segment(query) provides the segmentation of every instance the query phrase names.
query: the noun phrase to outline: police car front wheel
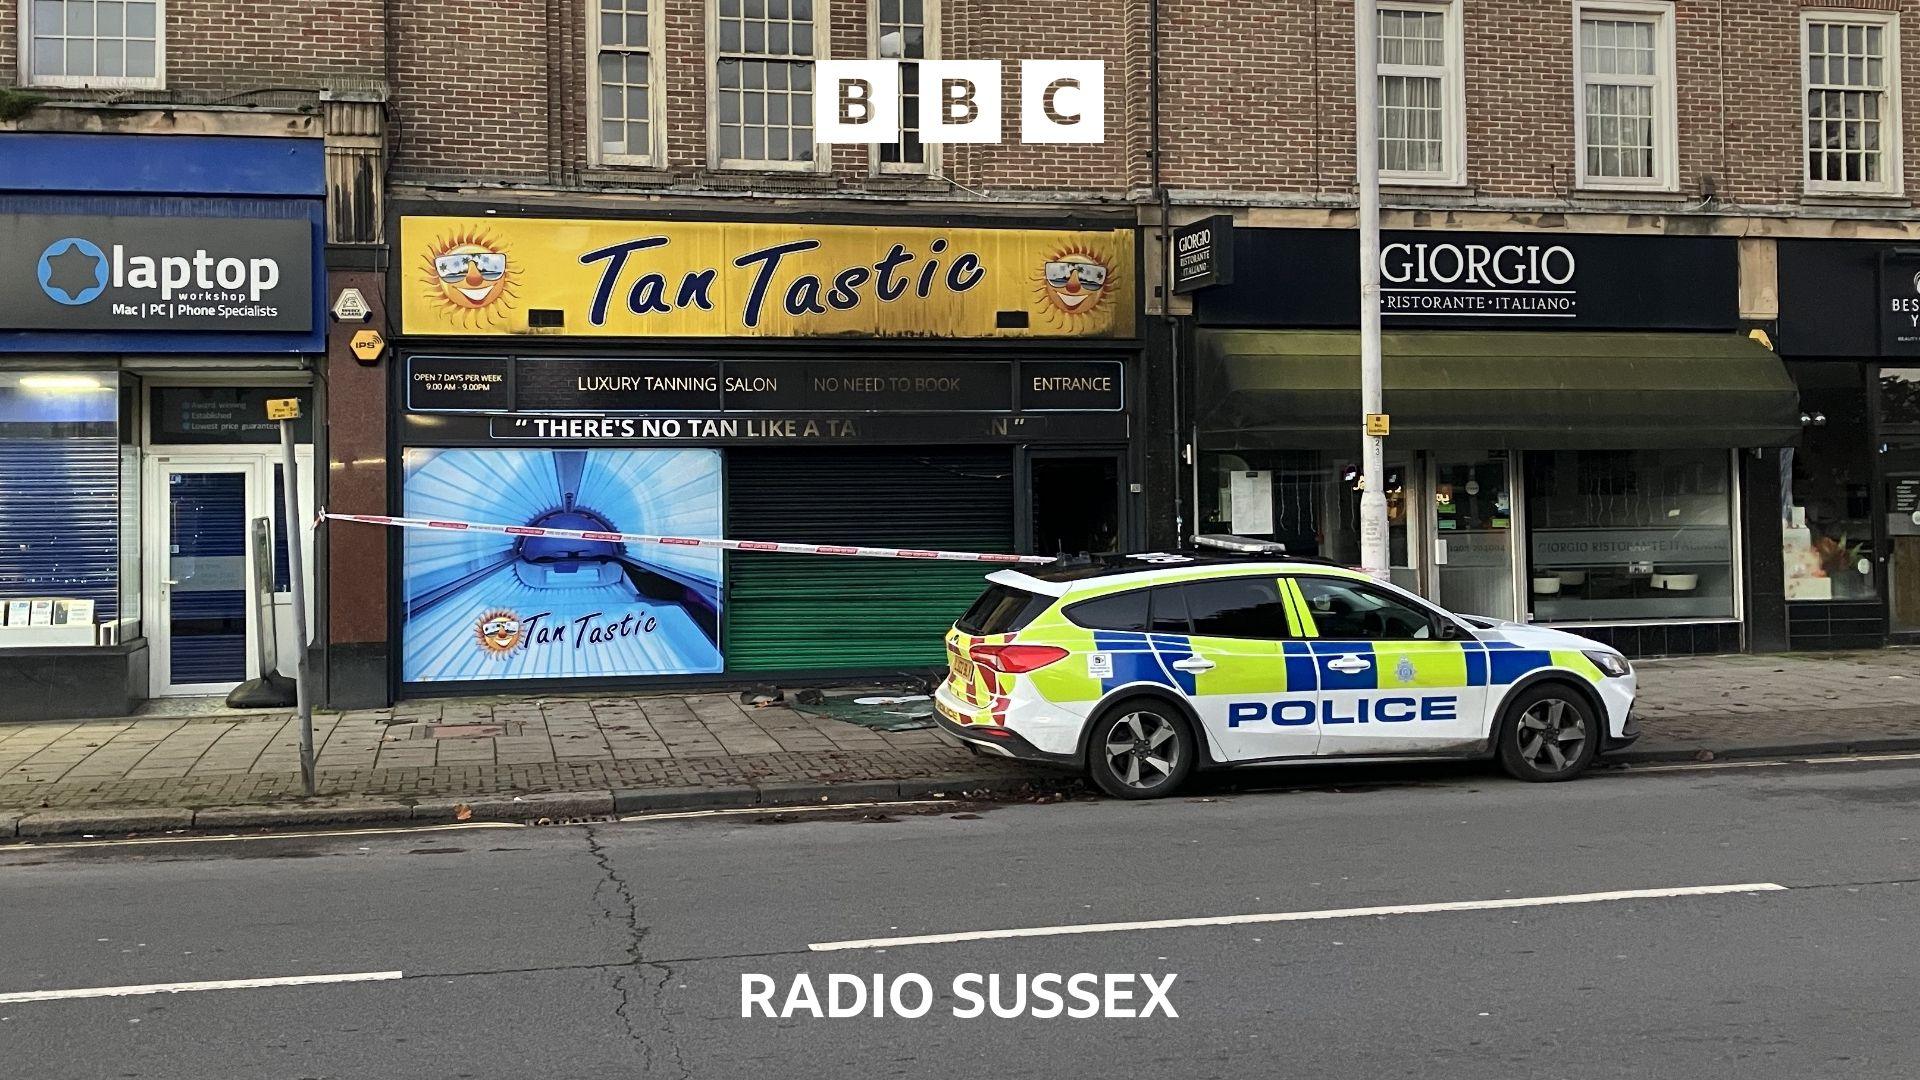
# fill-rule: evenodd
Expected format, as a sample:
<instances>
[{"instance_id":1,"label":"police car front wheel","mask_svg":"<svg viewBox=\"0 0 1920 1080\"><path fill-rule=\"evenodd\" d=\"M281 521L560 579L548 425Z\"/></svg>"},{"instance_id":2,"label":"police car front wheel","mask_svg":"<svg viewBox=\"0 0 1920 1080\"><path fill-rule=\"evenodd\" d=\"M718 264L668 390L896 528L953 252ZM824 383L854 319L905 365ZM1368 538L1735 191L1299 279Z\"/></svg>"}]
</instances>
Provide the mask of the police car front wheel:
<instances>
[{"instance_id":1,"label":"police car front wheel","mask_svg":"<svg viewBox=\"0 0 1920 1080\"><path fill-rule=\"evenodd\" d=\"M1192 769L1197 751L1189 727L1165 705L1145 698L1121 702L1103 714L1088 743L1088 767L1094 783L1111 796L1128 799L1144 799L1167 795L1178 789Z\"/></svg>"},{"instance_id":2,"label":"police car front wheel","mask_svg":"<svg viewBox=\"0 0 1920 1080\"><path fill-rule=\"evenodd\" d=\"M1510 706L1501 734L1499 755L1502 766L1510 775L1525 781L1555 781L1571 779L1585 772L1598 753L1600 729L1594 709L1578 692L1551 682L1522 692Z\"/></svg>"}]
</instances>

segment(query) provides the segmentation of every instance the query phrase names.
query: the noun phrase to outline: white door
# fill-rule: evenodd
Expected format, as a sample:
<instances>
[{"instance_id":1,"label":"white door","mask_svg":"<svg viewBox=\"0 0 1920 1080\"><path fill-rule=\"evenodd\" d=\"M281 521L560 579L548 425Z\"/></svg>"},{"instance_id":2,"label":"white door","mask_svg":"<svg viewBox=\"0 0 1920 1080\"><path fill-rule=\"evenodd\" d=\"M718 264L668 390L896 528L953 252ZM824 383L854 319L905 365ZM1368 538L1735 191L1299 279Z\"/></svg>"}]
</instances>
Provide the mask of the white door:
<instances>
[{"instance_id":1,"label":"white door","mask_svg":"<svg viewBox=\"0 0 1920 1080\"><path fill-rule=\"evenodd\" d=\"M252 586L254 561L249 539L250 521L261 514L259 461L251 458L205 458L174 460L158 458L150 471L148 561L146 568L151 691L154 696L223 693L257 673L255 604Z\"/></svg>"},{"instance_id":2,"label":"white door","mask_svg":"<svg viewBox=\"0 0 1920 1080\"><path fill-rule=\"evenodd\" d=\"M1169 665L1204 725L1216 760L1235 762L1313 756L1321 740L1314 667L1304 643L1296 640L1277 576L1231 576L1154 589L1154 631L1162 632L1188 626L1187 655ZM1184 604L1185 611L1163 611L1174 604Z\"/></svg>"},{"instance_id":3,"label":"white door","mask_svg":"<svg viewBox=\"0 0 1920 1080\"><path fill-rule=\"evenodd\" d=\"M1318 753L1324 756L1454 751L1486 737L1487 662L1480 642L1445 635L1448 622L1385 589L1352 579L1303 574L1294 577L1318 672L1321 736Z\"/></svg>"}]
</instances>

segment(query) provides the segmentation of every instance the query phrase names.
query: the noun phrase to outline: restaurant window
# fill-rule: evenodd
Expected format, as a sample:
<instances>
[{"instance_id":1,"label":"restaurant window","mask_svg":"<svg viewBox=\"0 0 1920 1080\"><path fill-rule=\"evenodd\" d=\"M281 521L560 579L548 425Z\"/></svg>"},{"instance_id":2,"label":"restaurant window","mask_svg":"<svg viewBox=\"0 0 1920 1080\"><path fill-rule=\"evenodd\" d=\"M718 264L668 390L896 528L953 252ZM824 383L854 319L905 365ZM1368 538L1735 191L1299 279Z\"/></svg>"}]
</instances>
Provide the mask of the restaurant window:
<instances>
[{"instance_id":1,"label":"restaurant window","mask_svg":"<svg viewBox=\"0 0 1920 1080\"><path fill-rule=\"evenodd\" d=\"M1730 454L1724 450L1564 451L1526 453L1525 464L1531 619L1541 623L1733 618L1736 583Z\"/></svg>"},{"instance_id":2,"label":"restaurant window","mask_svg":"<svg viewBox=\"0 0 1920 1080\"><path fill-rule=\"evenodd\" d=\"M871 6L874 57L900 60L899 141L875 147L877 168L884 173L925 173L933 168L933 150L922 141L920 61L936 57L933 42L937 28L937 0L874 0Z\"/></svg>"},{"instance_id":3,"label":"restaurant window","mask_svg":"<svg viewBox=\"0 0 1920 1080\"><path fill-rule=\"evenodd\" d=\"M1803 63L1807 191L1818 193L1843 194L1892 194L1899 190L1899 158L1897 17L1889 13L1803 13Z\"/></svg>"},{"instance_id":4,"label":"restaurant window","mask_svg":"<svg viewBox=\"0 0 1920 1080\"><path fill-rule=\"evenodd\" d=\"M654 59L660 51L658 42L663 30L662 21L653 9L653 0L597 0L597 20L592 24L595 74L590 86L596 134L593 142L599 163L621 165L653 165L659 156L655 146L661 131L655 105L658 90Z\"/></svg>"},{"instance_id":5,"label":"restaurant window","mask_svg":"<svg viewBox=\"0 0 1920 1080\"><path fill-rule=\"evenodd\" d=\"M1583 187L1670 189L1675 155L1672 34L1673 8L1667 3L1620 3L1581 5L1575 55L1580 171Z\"/></svg>"},{"instance_id":6,"label":"restaurant window","mask_svg":"<svg viewBox=\"0 0 1920 1080\"><path fill-rule=\"evenodd\" d=\"M164 8L160 0L21 0L23 17L22 63L24 82L31 86L118 89L157 89L164 85Z\"/></svg>"},{"instance_id":7,"label":"restaurant window","mask_svg":"<svg viewBox=\"0 0 1920 1080\"><path fill-rule=\"evenodd\" d=\"M1791 601L1871 601L1877 599L1872 522L1872 447L1863 435L1868 429L1868 408L1862 369L1859 365L1802 363L1790 366L1801 396L1802 438L1799 446L1781 450L1783 568L1785 597Z\"/></svg>"},{"instance_id":8,"label":"restaurant window","mask_svg":"<svg viewBox=\"0 0 1920 1080\"><path fill-rule=\"evenodd\" d=\"M715 83L713 127L718 164L723 167L812 171L817 167L812 122L813 60L825 51L817 37L824 22L824 0L816 13L816 0L715 0Z\"/></svg>"},{"instance_id":9,"label":"restaurant window","mask_svg":"<svg viewBox=\"0 0 1920 1080\"><path fill-rule=\"evenodd\" d=\"M121 484L137 475L137 454L120 440L122 399L115 374L63 371L0 375L0 643L10 646L96 643L96 636L62 631L80 624L116 623L125 614L137 618L137 610L122 612L122 529L131 524L122 517ZM129 568L137 596L137 562Z\"/></svg>"},{"instance_id":10,"label":"restaurant window","mask_svg":"<svg viewBox=\"0 0 1920 1080\"><path fill-rule=\"evenodd\" d=\"M1357 457L1307 450L1244 450L1203 454L1198 533L1225 533L1281 542L1289 554L1320 557L1353 566L1360 565L1359 506L1362 490L1360 461ZM1408 544L1407 464L1390 460L1385 471L1393 583L1411 590L1419 583Z\"/></svg>"},{"instance_id":11,"label":"restaurant window","mask_svg":"<svg viewBox=\"0 0 1920 1080\"><path fill-rule=\"evenodd\" d=\"M1458 2L1431 3L1383 3L1377 12L1378 131L1380 176L1387 182L1464 184L1463 81L1464 56Z\"/></svg>"}]
</instances>

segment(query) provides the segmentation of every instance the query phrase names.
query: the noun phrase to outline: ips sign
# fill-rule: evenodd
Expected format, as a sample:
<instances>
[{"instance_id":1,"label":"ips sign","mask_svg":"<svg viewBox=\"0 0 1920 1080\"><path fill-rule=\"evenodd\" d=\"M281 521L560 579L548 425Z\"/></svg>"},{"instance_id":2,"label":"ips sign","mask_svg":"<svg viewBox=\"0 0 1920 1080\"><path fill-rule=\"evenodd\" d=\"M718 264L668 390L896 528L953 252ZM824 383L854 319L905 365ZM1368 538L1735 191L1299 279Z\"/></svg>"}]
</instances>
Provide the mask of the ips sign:
<instances>
[{"instance_id":1,"label":"ips sign","mask_svg":"<svg viewBox=\"0 0 1920 1080\"><path fill-rule=\"evenodd\" d=\"M813 124L816 142L829 144L886 144L900 141L902 60L832 60L816 62ZM1080 60L1020 60L1020 142L1057 144L1098 143L1104 141L1104 62ZM999 61L946 61L910 60L917 73L922 107L916 136L926 144L1003 142L1001 65Z\"/></svg>"}]
</instances>

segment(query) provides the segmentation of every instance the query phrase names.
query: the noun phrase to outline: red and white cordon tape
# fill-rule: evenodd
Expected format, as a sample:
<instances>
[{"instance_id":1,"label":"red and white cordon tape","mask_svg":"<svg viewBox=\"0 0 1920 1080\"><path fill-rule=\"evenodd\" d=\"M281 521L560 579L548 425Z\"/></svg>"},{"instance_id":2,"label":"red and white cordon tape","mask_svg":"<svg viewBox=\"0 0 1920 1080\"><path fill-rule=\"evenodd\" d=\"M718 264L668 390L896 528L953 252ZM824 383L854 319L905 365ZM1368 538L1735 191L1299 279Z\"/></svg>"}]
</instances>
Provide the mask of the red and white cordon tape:
<instances>
[{"instance_id":1,"label":"red and white cordon tape","mask_svg":"<svg viewBox=\"0 0 1920 1080\"><path fill-rule=\"evenodd\" d=\"M754 541L579 530L391 516L339 514L321 510L316 518L321 521L344 521L400 528L461 532L483 532L522 537L553 537L597 541L755 552L1009 564L1047 564L1056 560L1041 556L949 551L924 549L888 548Z\"/></svg>"}]
</instances>

